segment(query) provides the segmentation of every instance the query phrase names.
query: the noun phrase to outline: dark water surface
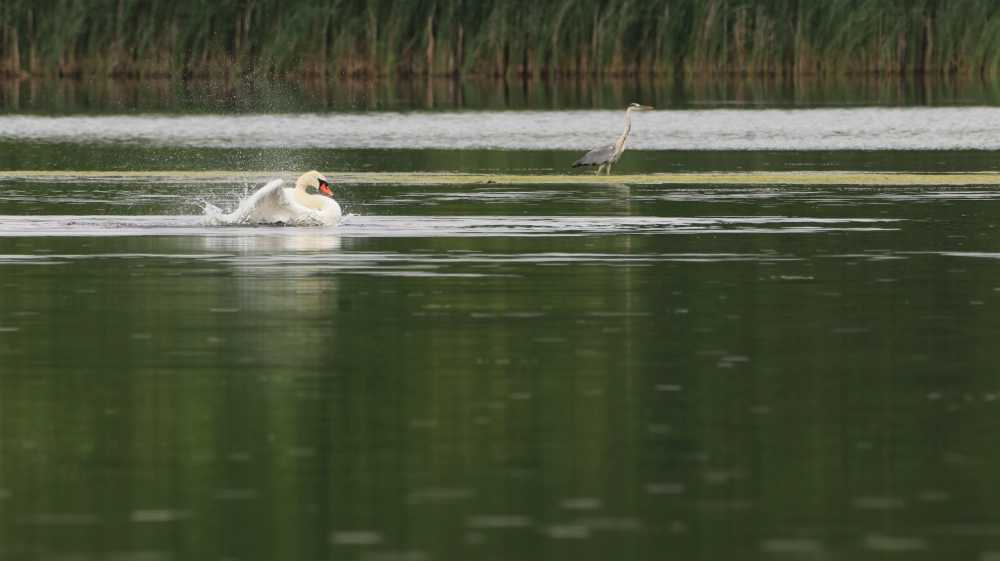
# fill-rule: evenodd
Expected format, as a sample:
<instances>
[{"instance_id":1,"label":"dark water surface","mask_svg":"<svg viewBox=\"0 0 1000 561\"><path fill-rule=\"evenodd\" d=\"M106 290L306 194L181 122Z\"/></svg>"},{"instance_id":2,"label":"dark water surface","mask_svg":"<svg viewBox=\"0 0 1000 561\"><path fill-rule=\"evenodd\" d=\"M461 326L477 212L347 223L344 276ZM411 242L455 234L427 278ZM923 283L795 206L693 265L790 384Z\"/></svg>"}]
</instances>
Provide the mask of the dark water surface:
<instances>
[{"instance_id":1,"label":"dark water surface","mask_svg":"<svg viewBox=\"0 0 1000 561\"><path fill-rule=\"evenodd\" d=\"M352 214L336 229L207 227L195 199L232 206L241 189L179 177L140 184L3 180L0 195L0 559L993 559L1000 551L995 433L1000 415L1000 387L994 343L1000 335L1000 189L755 187L343 186L342 202Z\"/></svg>"},{"instance_id":2,"label":"dark water surface","mask_svg":"<svg viewBox=\"0 0 1000 561\"><path fill-rule=\"evenodd\" d=\"M357 560L364 561L503 560L1000 560L1000 452L995 445L1000 415L1000 187L824 187L793 185L575 185L334 185L348 217L336 228L217 227L201 215L205 202L230 209L258 183L199 177L191 170L295 170L432 171L537 174L565 173L582 140L609 141L620 131L622 104L637 98L678 112L635 124L636 150L627 152L615 172L768 171L996 171L1000 120L993 86L950 89L922 83L797 86L560 85L561 89L452 90L446 82L415 90L246 90L239 87L3 82L0 90L0 561L83 560ZM406 145L407 132L433 143L454 133L423 109L447 109L466 135L480 117L499 121L495 132L429 149ZM337 149L325 149L324 128L300 143L288 123L335 110ZM524 114L506 109L600 111L544 115L551 135L530 150L495 149L492 143L539 140ZM92 170L165 171L161 175L101 177ZM779 108L771 112L712 112L728 106ZM669 131L681 130L702 149L693 150ZM63 171L42 177L2 170ZM926 108L872 110L881 105L922 105ZM403 134L374 149L365 141ZM168 114L191 119L149 123Z\"/></svg>"},{"instance_id":3,"label":"dark water surface","mask_svg":"<svg viewBox=\"0 0 1000 561\"><path fill-rule=\"evenodd\" d=\"M100 78L0 80L0 113L57 114L188 113L280 113L284 112L551 109L618 109L636 100L662 108L691 109L724 108L886 106L994 106L1000 103L1000 80L986 76L899 76L895 74L824 78L801 76L791 79L772 79L717 75L701 77L641 76L620 79L608 78L509 80L478 77L400 80L391 79L371 80L341 78L267 81L257 80L157 79L137 80Z\"/></svg>"}]
</instances>

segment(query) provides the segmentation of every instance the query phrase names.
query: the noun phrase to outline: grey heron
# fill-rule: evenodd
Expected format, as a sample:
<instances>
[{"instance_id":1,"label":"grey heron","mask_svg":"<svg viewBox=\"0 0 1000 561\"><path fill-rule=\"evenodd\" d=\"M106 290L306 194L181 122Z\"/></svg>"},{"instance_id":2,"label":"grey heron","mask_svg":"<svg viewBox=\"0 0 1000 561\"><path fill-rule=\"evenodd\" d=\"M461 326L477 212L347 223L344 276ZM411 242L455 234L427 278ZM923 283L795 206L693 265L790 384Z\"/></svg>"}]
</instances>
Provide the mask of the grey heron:
<instances>
[{"instance_id":1,"label":"grey heron","mask_svg":"<svg viewBox=\"0 0 1000 561\"><path fill-rule=\"evenodd\" d=\"M631 115L632 111L640 111L651 110L654 108L650 106L641 105L637 103L632 103L626 108L625 119L625 128L623 134L617 139L615 143L596 148L588 152L574 163L572 167L589 166L598 166L597 174L601 173L602 169L606 169L606 173L610 174L611 166L616 163L624 151L626 142L631 129Z\"/></svg>"}]
</instances>

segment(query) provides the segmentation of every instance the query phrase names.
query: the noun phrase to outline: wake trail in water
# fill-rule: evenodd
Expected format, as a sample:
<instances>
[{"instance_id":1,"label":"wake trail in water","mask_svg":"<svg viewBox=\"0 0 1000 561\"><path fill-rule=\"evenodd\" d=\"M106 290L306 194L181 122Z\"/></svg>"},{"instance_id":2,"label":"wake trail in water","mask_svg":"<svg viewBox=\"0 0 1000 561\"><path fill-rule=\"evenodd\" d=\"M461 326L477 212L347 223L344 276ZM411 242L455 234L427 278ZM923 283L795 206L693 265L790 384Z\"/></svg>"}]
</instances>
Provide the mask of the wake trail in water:
<instances>
[{"instance_id":1,"label":"wake trail in water","mask_svg":"<svg viewBox=\"0 0 1000 561\"><path fill-rule=\"evenodd\" d=\"M599 236L607 235L780 234L818 234L832 232L869 232L898 230L899 220L871 218L822 218L775 216L683 217L679 218L612 216L588 217L545 216L525 217L495 216L379 216L348 214L331 233L341 237L396 237L400 238L459 237ZM0 238L55 236L71 237L82 236L241 236L270 235L280 232L292 235L317 229L308 227L267 228L226 218L235 216L210 204L202 215L89 216L65 215L30 216L0 216Z\"/></svg>"}]
</instances>

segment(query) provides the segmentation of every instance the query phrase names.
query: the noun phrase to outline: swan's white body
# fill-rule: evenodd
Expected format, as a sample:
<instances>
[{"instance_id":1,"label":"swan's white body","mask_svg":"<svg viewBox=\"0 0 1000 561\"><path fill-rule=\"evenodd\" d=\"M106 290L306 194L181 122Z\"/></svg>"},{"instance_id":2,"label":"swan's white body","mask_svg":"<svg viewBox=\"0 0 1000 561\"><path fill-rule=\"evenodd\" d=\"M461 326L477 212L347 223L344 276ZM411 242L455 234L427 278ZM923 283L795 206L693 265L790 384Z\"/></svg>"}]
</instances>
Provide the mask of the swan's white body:
<instances>
[{"instance_id":1,"label":"swan's white body","mask_svg":"<svg viewBox=\"0 0 1000 561\"><path fill-rule=\"evenodd\" d=\"M315 178L309 177L316 172L311 172L299 178L294 188L283 188L284 182L280 179L272 181L242 201L236 210L227 214L217 210L207 209L213 220L225 224L246 224L250 225L273 224L304 226L329 226L336 225L342 217L342 210L339 204L331 197L307 193L310 179L315 183Z\"/></svg>"}]
</instances>

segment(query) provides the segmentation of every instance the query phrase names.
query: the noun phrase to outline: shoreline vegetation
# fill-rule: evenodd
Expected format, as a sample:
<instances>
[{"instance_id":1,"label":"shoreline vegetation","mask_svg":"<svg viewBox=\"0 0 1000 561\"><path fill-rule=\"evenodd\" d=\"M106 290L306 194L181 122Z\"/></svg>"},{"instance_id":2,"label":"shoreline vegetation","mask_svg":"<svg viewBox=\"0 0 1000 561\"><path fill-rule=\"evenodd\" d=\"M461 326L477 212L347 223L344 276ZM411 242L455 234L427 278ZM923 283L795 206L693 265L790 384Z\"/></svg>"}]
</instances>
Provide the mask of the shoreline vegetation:
<instances>
[{"instance_id":1,"label":"shoreline vegetation","mask_svg":"<svg viewBox=\"0 0 1000 561\"><path fill-rule=\"evenodd\" d=\"M740 75L784 78L857 75L994 77L1000 72L1000 3L990 0L910 0L902 3L877 0L622 0L607 2L592 0L409 0L175 0L167 3L136 0L6 0L0 4L0 77L234 78L342 77L346 78L476 76L523 78Z\"/></svg>"}]
</instances>

